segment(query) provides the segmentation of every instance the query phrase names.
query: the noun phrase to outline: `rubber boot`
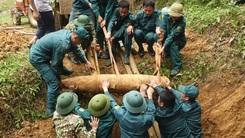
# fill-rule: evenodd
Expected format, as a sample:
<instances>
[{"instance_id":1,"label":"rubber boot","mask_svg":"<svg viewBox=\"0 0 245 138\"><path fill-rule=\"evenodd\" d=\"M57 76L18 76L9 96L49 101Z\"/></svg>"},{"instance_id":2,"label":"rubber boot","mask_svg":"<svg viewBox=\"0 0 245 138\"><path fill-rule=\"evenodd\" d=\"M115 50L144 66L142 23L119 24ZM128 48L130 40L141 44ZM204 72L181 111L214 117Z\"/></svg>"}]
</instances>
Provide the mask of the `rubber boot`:
<instances>
[{"instance_id":1,"label":"rubber boot","mask_svg":"<svg viewBox=\"0 0 245 138\"><path fill-rule=\"evenodd\" d=\"M127 52L125 52L124 59L124 63L128 65L130 64L130 60L129 59L130 54L127 50Z\"/></svg>"}]
</instances>

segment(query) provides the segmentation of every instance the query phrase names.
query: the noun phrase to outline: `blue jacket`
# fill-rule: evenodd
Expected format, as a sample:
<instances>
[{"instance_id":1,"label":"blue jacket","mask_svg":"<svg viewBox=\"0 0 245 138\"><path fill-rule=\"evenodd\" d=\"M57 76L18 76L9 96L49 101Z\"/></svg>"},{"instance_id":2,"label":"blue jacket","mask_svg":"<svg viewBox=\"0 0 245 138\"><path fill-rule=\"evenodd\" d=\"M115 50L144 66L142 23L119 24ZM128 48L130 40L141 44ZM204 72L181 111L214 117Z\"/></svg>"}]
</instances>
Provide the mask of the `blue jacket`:
<instances>
[{"instance_id":1,"label":"blue jacket","mask_svg":"<svg viewBox=\"0 0 245 138\"><path fill-rule=\"evenodd\" d=\"M147 138L148 136L148 129L153 125L155 118L154 119L155 113L155 106L153 102L153 100L149 100L148 103L148 108L146 112L142 114L133 114L127 111L125 107L123 106L119 106L113 98L109 93L108 91L104 93L110 98L110 99L112 111L114 115L119 122L120 129L121 133L121 138Z\"/></svg>"},{"instance_id":2,"label":"blue jacket","mask_svg":"<svg viewBox=\"0 0 245 138\"><path fill-rule=\"evenodd\" d=\"M106 114L100 117L99 116L100 120L100 121L98 129L96 135L97 138L111 138L113 127L116 122L116 119L112 113L110 109ZM77 104L75 108L75 113L82 117L84 121L84 123L88 131L92 129L89 123L89 122L91 119L91 115L87 109L83 109L80 104Z\"/></svg>"},{"instance_id":3,"label":"blue jacket","mask_svg":"<svg viewBox=\"0 0 245 138\"><path fill-rule=\"evenodd\" d=\"M30 62L33 64L51 64L52 67L56 75L60 80L60 74L61 70L63 67L63 60L65 56L65 54L72 51L79 59L82 63L86 63L87 62L86 58L81 52L77 46L72 44L71 41L71 32L68 30L62 30L54 32L53 32L46 35L40 39L31 47L30 52Z\"/></svg>"},{"instance_id":4,"label":"blue jacket","mask_svg":"<svg viewBox=\"0 0 245 138\"><path fill-rule=\"evenodd\" d=\"M187 124L185 118L184 113L181 107L181 104L177 103L174 106L170 108L166 108L160 109L162 108L157 108L156 116L156 120L158 123L162 138L191 138L191 136L189 128L188 129ZM161 87L158 86L154 88L158 93L163 92Z\"/></svg>"},{"instance_id":5,"label":"blue jacket","mask_svg":"<svg viewBox=\"0 0 245 138\"><path fill-rule=\"evenodd\" d=\"M178 91L172 88L171 90L181 104L182 110L183 110L185 114L185 118L187 122L187 125L191 131L192 136L195 138L202 138L202 134L201 117L201 106L199 102L198 101L190 102L184 102L181 97L181 93Z\"/></svg>"}]
</instances>

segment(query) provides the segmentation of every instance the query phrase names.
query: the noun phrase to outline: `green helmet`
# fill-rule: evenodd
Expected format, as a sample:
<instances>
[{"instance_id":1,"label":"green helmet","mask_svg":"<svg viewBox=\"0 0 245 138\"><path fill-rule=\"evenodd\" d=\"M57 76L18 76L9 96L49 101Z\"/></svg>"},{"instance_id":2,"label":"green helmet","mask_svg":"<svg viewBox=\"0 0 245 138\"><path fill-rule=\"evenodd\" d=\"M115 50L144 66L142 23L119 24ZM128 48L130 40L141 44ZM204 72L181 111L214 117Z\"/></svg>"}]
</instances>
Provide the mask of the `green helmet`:
<instances>
[{"instance_id":1,"label":"green helmet","mask_svg":"<svg viewBox=\"0 0 245 138\"><path fill-rule=\"evenodd\" d=\"M182 4L178 3L173 3L175 4L171 4L173 5L169 8L168 13L170 16L176 17L180 17L184 15L183 11L183 7Z\"/></svg>"},{"instance_id":2,"label":"green helmet","mask_svg":"<svg viewBox=\"0 0 245 138\"><path fill-rule=\"evenodd\" d=\"M141 94L137 91L133 90L134 91L131 91L125 94L123 98L123 104L128 111L132 113L141 113L141 112L146 110L147 108L147 104L145 100Z\"/></svg>"},{"instance_id":3,"label":"green helmet","mask_svg":"<svg viewBox=\"0 0 245 138\"><path fill-rule=\"evenodd\" d=\"M110 102L109 97L104 94L98 94L94 96L89 102L88 107L88 111L89 111L91 115L98 117L102 116L103 115L108 111L110 106Z\"/></svg>"},{"instance_id":4,"label":"green helmet","mask_svg":"<svg viewBox=\"0 0 245 138\"><path fill-rule=\"evenodd\" d=\"M56 109L57 112L61 115L65 115L71 112L75 107L78 101L78 98L76 94L71 92L65 92L60 95L59 96L57 100Z\"/></svg>"},{"instance_id":5,"label":"green helmet","mask_svg":"<svg viewBox=\"0 0 245 138\"><path fill-rule=\"evenodd\" d=\"M75 25L79 26L77 27L82 27L87 28L88 27L92 27L92 24L91 24L88 16L84 15L80 15L75 21Z\"/></svg>"}]
</instances>

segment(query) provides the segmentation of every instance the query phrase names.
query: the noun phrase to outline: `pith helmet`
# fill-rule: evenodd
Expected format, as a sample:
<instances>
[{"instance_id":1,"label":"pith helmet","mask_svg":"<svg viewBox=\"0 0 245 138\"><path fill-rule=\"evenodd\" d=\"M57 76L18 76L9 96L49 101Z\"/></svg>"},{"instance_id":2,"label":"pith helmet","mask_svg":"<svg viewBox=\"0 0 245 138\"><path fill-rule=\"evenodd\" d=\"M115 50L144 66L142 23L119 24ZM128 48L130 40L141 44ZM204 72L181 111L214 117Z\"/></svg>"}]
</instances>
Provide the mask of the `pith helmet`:
<instances>
[{"instance_id":1,"label":"pith helmet","mask_svg":"<svg viewBox=\"0 0 245 138\"><path fill-rule=\"evenodd\" d=\"M89 17L86 15L81 15L76 19L75 24L75 25L85 27L91 27L92 25L90 22Z\"/></svg>"},{"instance_id":2,"label":"pith helmet","mask_svg":"<svg viewBox=\"0 0 245 138\"><path fill-rule=\"evenodd\" d=\"M59 96L57 100L56 111L61 115L65 115L71 112L75 107L78 101L78 98L76 94L71 92L65 92L60 95Z\"/></svg>"},{"instance_id":3,"label":"pith helmet","mask_svg":"<svg viewBox=\"0 0 245 138\"><path fill-rule=\"evenodd\" d=\"M142 95L137 91L133 90L134 91L131 91L125 94L123 98L123 104L128 111L132 113L141 113L141 112L146 110L147 106L146 102Z\"/></svg>"},{"instance_id":4,"label":"pith helmet","mask_svg":"<svg viewBox=\"0 0 245 138\"><path fill-rule=\"evenodd\" d=\"M98 94L94 96L89 102L88 107L88 111L89 111L91 115L98 117L102 116L103 115L108 111L110 106L110 102L109 97L104 94Z\"/></svg>"},{"instance_id":5,"label":"pith helmet","mask_svg":"<svg viewBox=\"0 0 245 138\"><path fill-rule=\"evenodd\" d=\"M173 5L169 8L168 13L170 16L176 17L180 17L184 15L183 8L182 4L178 3L173 3L175 4L171 4Z\"/></svg>"}]
</instances>

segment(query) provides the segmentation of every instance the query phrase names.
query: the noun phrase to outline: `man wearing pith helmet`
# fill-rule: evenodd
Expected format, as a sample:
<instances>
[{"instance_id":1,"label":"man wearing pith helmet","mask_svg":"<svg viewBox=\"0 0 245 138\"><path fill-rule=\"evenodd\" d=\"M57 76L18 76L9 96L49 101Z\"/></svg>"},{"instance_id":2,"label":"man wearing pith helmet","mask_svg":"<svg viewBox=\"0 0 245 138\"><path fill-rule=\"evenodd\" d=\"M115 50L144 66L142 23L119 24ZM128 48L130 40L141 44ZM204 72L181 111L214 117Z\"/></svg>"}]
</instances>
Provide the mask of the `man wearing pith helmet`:
<instances>
[{"instance_id":1,"label":"man wearing pith helmet","mask_svg":"<svg viewBox=\"0 0 245 138\"><path fill-rule=\"evenodd\" d=\"M147 138L148 134L147 130L153 125L155 118L155 112L156 110L153 102L152 97L154 90L150 86L148 90L147 88L148 101L148 105L146 102L143 96L137 91L133 90L125 94L123 100L123 105L121 106L120 107L110 94L108 90L109 86L109 82L108 80L104 80L102 86L103 89L105 94L109 97L110 101L110 105L112 112L116 118L119 122L120 130L121 134L121 138Z\"/></svg>"},{"instance_id":2,"label":"man wearing pith helmet","mask_svg":"<svg viewBox=\"0 0 245 138\"><path fill-rule=\"evenodd\" d=\"M54 113L53 119L54 121L57 137L57 138L72 137L95 137L99 122L99 119L95 117L91 117L91 122L88 123L91 125L92 129L88 131L84 125L84 123L83 119L79 116L74 114L73 112L76 105L78 101L78 98L76 94L72 92L64 92L58 97L56 106L56 110Z\"/></svg>"},{"instance_id":3,"label":"man wearing pith helmet","mask_svg":"<svg viewBox=\"0 0 245 138\"><path fill-rule=\"evenodd\" d=\"M168 10L168 14L164 14L162 21L162 23L160 29L156 30L156 31L158 35L162 32L160 31L163 30L163 37L162 48L161 52L163 53L165 58L169 57L171 58L172 68L170 75L172 77L178 74L180 71L182 67L182 60L181 62L179 51L185 46L187 39L186 41L185 32L186 22L184 17L184 13L182 4L178 3L174 3Z\"/></svg>"},{"instance_id":4,"label":"man wearing pith helmet","mask_svg":"<svg viewBox=\"0 0 245 138\"><path fill-rule=\"evenodd\" d=\"M75 113L82 117L85 123L87 130L91 130L91 126L89 125L89 121L92 115L93 116L98 117L100 118L100 122L96 135L97 138L111 138L112 132L113 127L116 122L116 119L112 113L110 107L110 101L109 97L104 94L97 94L90 100L88 105L88 109L81 108L81 105L79 104L76 105L75 109Z\"/></svg>"}]
</instances>

